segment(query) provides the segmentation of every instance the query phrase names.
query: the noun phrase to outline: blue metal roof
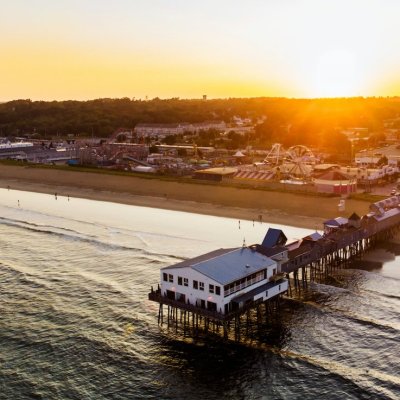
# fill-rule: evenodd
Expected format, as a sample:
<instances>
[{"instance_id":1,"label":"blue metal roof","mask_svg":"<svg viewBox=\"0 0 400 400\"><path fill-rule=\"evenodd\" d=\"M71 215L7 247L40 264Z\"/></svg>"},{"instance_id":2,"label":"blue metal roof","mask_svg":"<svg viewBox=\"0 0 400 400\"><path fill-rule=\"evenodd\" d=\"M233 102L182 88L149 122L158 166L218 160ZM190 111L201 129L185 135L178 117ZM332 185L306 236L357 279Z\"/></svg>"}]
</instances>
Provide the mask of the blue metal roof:
<instances>
[{"instance_id":1,"label":"blue metal roof","mask_svg":"<svg viewBox=\"0 0 400 400\"><path fill-rule=\"evenodd\" d=\"M326 221L323 223L324 226L339 227L339 223L335 219L331 219Z\"/></svg>"},{"instance_id":2,"label":"blue metal roof","mask_svg":"<svg viewBox=\"0 0 400 400\"><path fill-rule=\"evenodd\" d=\"M269 228L266 234L262 243L262 246L269 248L273 247L277 245L281 245L286 243L287 239L282 230L273 228Z\"/></svg>"},{"instance_id":3,"label":"blue metal roof","mask_svg":"<svg viewBox=\"0 0 400 400\"><path fill-rule=\"evenodd\" d=\"M335 219L338 223L340 225L344 225L348 223L348 219L344 217L336 217Z\"/></svg>"},{"instance_id":4,"label":"blue metal roof","mask_svg":"<svg viewBox=\"0 0 400 400\"><path fill-rule=\"evenodd\" d=\"M315 241L319 240L323 237L322 236L320 233L316 232L315 232L305 237L304 239L309 239Z\"/></svg>"},{"instance_id":5,"label":"blue metal roof","mask_svg":"<svg viewBox=\"0 0 400 400\"><path fill-rule=\"evenodd\" d=\"M263 255L256 251L246 247L242 247L233 250L227 253L216 256L196 263L192 263L191 267L198 272L223 285L225 285L264 269L268 267L277 264L273 260Z\"/></svg>"},{"instance_id":6,"label":"blue metal roof","mask_svg":"<svg viewBox=\"0 0 400 400\"><path fill-rule=\"evenodd\" d=\"M228 253L236 249L237 248L230 248L226 249L220 248L221 249L214 250L208 253L189 259L184 260L178 263L162 268L162 270L180 268L189 267L196 264L201 263L199 262L204 261L215 258L218 256Z\"/></svg>"},{"instance_id":7,"label":"blue metal roof","mask_svg":"<svg viewBox=\"0 0 400 400\"><path fill-rule=\"evenodd\" d=\"M381 215L374 215L374 217L377 221L381 221L386 219L400 214L400 210L396 208L397 209L393 208L383 213L385 214Z\"/></svg>"}]
</instances>

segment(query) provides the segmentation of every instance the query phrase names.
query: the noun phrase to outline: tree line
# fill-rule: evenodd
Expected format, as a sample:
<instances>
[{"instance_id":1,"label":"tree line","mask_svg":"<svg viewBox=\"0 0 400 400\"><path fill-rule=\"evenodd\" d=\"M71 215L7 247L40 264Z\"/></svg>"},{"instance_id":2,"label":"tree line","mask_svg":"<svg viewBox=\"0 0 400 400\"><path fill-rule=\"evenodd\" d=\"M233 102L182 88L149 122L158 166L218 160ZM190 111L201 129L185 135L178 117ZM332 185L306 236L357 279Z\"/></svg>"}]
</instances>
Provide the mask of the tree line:
<instances>
[{"instance_id":1,"label":"tree line","mask_svg":"<svg viewBox=\"0 0 400 400\"><path fill-rule=\"evenodd\" d=\"M264 117L264 121L256 124L255 133L243 140L257 146L265 147L275 142L280 142L287 146L300 143L309 145L324 146L335 144L340 147L344 139L337 128L365 127L375 135L382 134L385 120L392 119L394 127L400 127L400 121L395 120L400 116L400 98L368 98L358 97L352 98L318 99L258 98L238 98L207 100L187 100L175 98L165 100L157 98L148 101L125 98L111 99L105 98L86 101L32 101L28 99L16 100L0 104L0 135L11 137L29 135L40 138L63 137L70 135L108 137L118 128L133 129L137 123L155 123L200 122L210 120L222 120L228 123L232 122L234 116L251 119L255 123Z\"/></svg>"}]
</instances>

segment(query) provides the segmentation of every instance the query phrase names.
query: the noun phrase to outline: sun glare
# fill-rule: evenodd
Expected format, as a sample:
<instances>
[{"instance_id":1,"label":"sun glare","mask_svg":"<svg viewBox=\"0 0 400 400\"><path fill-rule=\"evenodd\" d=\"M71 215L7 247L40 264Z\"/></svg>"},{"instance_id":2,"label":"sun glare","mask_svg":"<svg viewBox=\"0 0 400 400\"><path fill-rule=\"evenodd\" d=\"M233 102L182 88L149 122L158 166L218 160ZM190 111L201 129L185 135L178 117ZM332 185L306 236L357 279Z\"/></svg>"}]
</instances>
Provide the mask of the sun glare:
<instances>
[{"instance_id":1,"label":"sun glare","mask_svg":"<svg viewBox=\"0 0 400 400\"><path fill-rule=\"evenodd\" d=\"M309 83L310 97L344 97L360 95L361 88L361 72L358 68L354 55L346 51L338 50L321 53L315 63L313 74Z\"/></svg>"}]
</instances>

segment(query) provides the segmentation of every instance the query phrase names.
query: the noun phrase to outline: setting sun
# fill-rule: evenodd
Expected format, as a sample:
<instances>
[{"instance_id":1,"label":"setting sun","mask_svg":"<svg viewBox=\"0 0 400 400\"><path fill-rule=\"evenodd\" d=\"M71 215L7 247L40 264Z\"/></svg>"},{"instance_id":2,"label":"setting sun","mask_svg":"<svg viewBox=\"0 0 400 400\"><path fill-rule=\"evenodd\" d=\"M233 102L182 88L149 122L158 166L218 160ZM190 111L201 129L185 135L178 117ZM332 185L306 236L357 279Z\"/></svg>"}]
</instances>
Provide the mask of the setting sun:
<instances>
[{"instance_id":1,"label":"setting sun","mask_svg":"<svg viewBox=\"0 0 400 400\"><path fill-rule=\"evenodd\" d=\"M337 97L356 96L360 94L363 89L360 84L360 80L361 72L358 68L355 58L352 54L344 51L337 50L322 53L318 58L315 67L315 74L309 84L310 88L309 96L314 97Z\"/></svg>"}]
</instances>

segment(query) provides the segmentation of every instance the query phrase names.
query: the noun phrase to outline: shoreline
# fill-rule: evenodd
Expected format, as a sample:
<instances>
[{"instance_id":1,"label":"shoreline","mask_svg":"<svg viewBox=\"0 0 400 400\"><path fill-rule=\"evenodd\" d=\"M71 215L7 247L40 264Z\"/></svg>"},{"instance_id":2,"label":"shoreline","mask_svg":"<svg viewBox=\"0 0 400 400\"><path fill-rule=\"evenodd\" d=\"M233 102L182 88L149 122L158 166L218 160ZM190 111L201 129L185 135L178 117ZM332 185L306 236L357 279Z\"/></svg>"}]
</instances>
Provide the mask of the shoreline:
<instances>
[{"instance_id":1,"label":"shoreline","mask_svg":"<svg viewBox=\"0 0 400 400\"><path fill-rule=\"evenodd\" d=\"M154 208L233 218L241 220L253 220L258 221L261 215L263 222L320 230L324 220L340 216L349 216L353 211L361 215L368 211L369 203L357 200L346 200L346 211L339 213L337 209L339 198L333 197L317 197L291 193L266 191L229 187L205 185L197 182L192 183L170 182L161 180L127 176L108 175L97 173L75 171L46 169L0 165L0 188L52 194L56 193L60 196L66 196Z\"/></svg>"}]
</instances>

